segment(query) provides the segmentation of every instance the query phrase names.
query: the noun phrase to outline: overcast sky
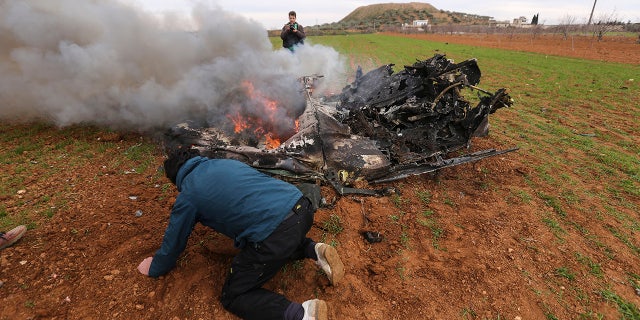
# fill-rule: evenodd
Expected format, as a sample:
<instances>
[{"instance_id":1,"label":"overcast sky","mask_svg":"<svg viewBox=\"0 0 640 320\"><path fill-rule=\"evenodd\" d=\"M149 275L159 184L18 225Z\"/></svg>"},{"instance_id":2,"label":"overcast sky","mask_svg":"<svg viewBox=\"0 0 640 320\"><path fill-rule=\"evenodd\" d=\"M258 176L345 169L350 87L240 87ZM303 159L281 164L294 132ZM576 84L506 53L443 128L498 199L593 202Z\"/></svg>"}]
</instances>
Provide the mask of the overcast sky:
<instances>
[{"instance_id":1,"label":"overcast sky","mask_svg":"<svg viewBox=\"0 0 640 320\"><path fill-rule=\"evenodd\" d=\"M227 11L235 13L253 20L263 25L267 29L279 28L287 22L287 12L294 9L298 14L298 21L304 26L335 22L339 21L358 7L379 3L407 3L412 1L378 0L335 0L331 1L303 0L296 1L234 0L209 0L205 1L185 0L119 0L128 3L133 3L153 12L177 11L188 14L196 3L203 3L209 6L218 6ZM427 2L439 9L447 11L453 11L490 16L498 20L511 20L524 15L530 21L534 14L539 14L539 22L545 24L557 24L568 16L574 17L576 22L586 22L595 1L589 0L519 0L515 1L491 0L480 1L456 0L432 0ZM595 6L594 18L613 18L620 21L640 22L640 0L599 0Z\"/></svg>"}]
</instances>

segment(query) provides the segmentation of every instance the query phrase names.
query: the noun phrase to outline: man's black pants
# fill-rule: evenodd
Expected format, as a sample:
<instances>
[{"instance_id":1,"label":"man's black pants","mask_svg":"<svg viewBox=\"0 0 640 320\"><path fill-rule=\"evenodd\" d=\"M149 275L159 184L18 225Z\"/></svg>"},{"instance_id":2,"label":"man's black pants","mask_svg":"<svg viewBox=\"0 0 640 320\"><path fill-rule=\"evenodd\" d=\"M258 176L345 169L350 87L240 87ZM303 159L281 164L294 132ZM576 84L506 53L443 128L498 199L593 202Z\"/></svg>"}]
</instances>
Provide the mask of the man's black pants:
<instances>
[{"instance_id":1,"label":"man's black pants","mask_svg":"<svg viewBox=\"0 0 640 320\"><path fill-rule=\"evenodd\" d=\"M281 295L262 288L264 284L274 276L288 261L306 258L305 250L313 241L305 236L312 226L314 211L308 198L302 197L294 209L301 203L302 208L295 210L277 227L272 234L263 241L258 243L248 243L233 259L229 275L226 280L222 291L221 302L226 309L244 319L282 319L285 311L291 301Z\"/></svg>"}]
</instances>

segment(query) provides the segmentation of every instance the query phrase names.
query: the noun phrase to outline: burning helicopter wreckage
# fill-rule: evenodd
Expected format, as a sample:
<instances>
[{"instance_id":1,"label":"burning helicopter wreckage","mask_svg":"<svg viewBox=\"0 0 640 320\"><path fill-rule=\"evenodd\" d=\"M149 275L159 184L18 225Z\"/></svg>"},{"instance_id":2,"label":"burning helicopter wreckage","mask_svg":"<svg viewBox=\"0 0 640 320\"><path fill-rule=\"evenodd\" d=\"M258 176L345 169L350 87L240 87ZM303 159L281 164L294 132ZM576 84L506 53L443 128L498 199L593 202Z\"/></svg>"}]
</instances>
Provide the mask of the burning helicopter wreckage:
<instances>
[{"instance_id":1,"label":"burning helicopter wreckage","mask_svg":"<svg viewBox=\"0 0 640 320\"><path fill-rule=\"evenodd\" d=\"M477 87L482 75L475 59L470 59L457 64L442 55L437 54L431 58L417 62L393 74L393 64L384 65L363 75L359 67L354 81L343 89L340 94L318 98L313 96L313 84L323 76L308 76L301 79L307 98L306 108L296 121L297 130L281 144L269 147L269 135L261 134L251 139L241 139L242 127L230 132L215 127L197 126L187 122L172 127L165 135L165 147L189 146L199 149L203 155L213 158L228 158L242 161L255 168L283 179L304 182L320 181L331 185L342 195L351 193L377 195L385 191L353 188L357 180L364 180L371 184L389 182L514 151L519 148L500 150L490 149L447 158L453 152L470 146L472 137L488 135L488 116L500 108L512 106L512 99L504 88L492 93ZM463 89L477 90L479 102L474 108L461 94Z\"/></svg>"}]
</instances>

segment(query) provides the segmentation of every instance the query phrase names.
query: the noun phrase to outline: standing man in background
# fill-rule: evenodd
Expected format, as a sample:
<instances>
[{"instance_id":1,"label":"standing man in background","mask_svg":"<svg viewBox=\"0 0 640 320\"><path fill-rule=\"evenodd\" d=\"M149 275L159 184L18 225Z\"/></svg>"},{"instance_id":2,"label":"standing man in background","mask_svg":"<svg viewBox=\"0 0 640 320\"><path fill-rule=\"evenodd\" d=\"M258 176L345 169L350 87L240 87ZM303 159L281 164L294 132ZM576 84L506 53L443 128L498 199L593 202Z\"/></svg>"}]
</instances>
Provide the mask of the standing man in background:
<instances>
[{"instance_id":1,"label":"standing man in background","mask_svg":"<svg viewBox=\"0 0 640 320\"><path fill-rule=\"evenodd\" d=\"M294 52L296 46L304 44L304 40L306 37L303 26L297 23L296 20L297 19L295 11L289 11L289 22L283 26L281 34L281 38L283 41L283 47L288 49L293 52Z\"/></svg>"}]
</instances>

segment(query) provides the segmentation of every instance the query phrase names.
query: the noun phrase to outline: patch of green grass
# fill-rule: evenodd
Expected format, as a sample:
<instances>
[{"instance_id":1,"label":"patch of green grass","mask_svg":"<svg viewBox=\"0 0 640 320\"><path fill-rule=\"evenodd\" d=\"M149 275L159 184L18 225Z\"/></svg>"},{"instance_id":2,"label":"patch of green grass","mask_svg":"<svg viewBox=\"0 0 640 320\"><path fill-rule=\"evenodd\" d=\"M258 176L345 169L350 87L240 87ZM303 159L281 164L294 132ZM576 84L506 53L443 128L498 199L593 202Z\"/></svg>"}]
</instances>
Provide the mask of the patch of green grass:
<instances>
[{"instance_id":1,"label":"patch of green grass","mask_svg":"<svg viewBox=\"0 0 640 320\"><path fill-rule=\"evenodd\" d=\"M620 190L615 189L613 186L608 186L607 189L608 194L601 195L611 203L611 204L636 211L640 211L639 205L637 201L632 200L631 201L632 197L628 197Z\"/></svg>"},{"instance_id":2,"label":"patch of green grass","mask_svg":"<svg viewBox=\"0 0 640 320\"><path fill-rule=\"evenodd\" d=\"M583 320L592 319L600 320L604 319L604 315L598 313L590 310L589 311L579 314L579 319L585 319Z\"/></svg>"},{"instance_id":3,"label":"patch of green grass","mask_svg":"<svg viewBox=\"0 0 640 320\"><path fill-rule=\"evenodd\" d=\"M328 219L323 222L323 230L326 230L325 231L333 236L337 235L344 230L340 216L339 216L335 214L331 214L328 218Z\"/></svg>"},{"instance_id":4,"label":"patch of green grass","mask_svg":"<svg viewBox=\"0 0 640 320\"><path fill-rule=\"evenodd\" d=\"M628 274L629 278L629 282L636 292L636 294L640 294L640 276L634 273L630 273Z\"/></svg>"},{"instance_id":5,"label":"patch of green grass","mask_svg":"<svg viewBox=\"0 0 640 320\"><path fill-rule=\"evenodd\" d=\"M403 227L403 230L400 236L400 243L407 249L411 248L410 247L410 237L405 227Z\"/></svg>"},{"instance_id":6,"label":"patch of green grass","mask_svg":"<svg viewBox=\"0 0 640 320\"><path fill-rule=\"evenodd\" d=\"M606 300L612 302L616 304L621 315L621 319L640 319L640 311L637 306L630 302L625 300L614 292L608 289L600 291L600 295Z\"/></svg>"},{"instance_id":7,"label":"patch of green grass","mask_svg":"<svg viewBox=\"0 0 640 320\"><path fill-rule=\"evenodd\" d=\"M304 261L302 260L295 260L290 262L289 262L282 266L281 271L285 276L289 277L293 277L297 276L304 266Z\"/></svg>"},{"instance_id":8,"label":"patch of green grass","mask_svg":"<svg viewBox=\"0 0 640 320\"><path fill-rule=\"evenodd\" d=\"M558 240L564 242L564 237L563 237L567 232L561 226L557 221L551 218L546 217L542 219L542 222L549 227Z\"/></svg>"},{"instance_id":9,"label":"patch of green grass","mask_svg":"<svg viewBox=\"0 0 640 320\"><path fill-rule=\"evenodd\" d=\"M439 249L444 249L440 247L439 241L444 235L444 229L440 226L439 226L437 218L434 215L434 211L428 209L423 211L422 216L424 217L416 219L419 224L430 229L432 236L432 244L434 248Z\"/></svg>"},{"instance_id":10,"label":"patch of green grass","mask_svg":"<svg viewBox=\"0 0 640 320\"><path fill-rule=\"evenodd\" d=\"M513 195L519 199L521 203L526 204L527 204L531 203L532 199L532 196L524 190L516 188L516 189L511 191Z\"/></svg>"},{"instance_id":11,"label":"patch of green grass","mask_svg":"<svg viewBox=\"0 0 640 320\"><path fill-rule=\"evenodd\" d=\"M628 229L633 232L636 231L640 231L640 222L635 217L631 216L620 210L620 209L610 205L604 205L605 208L608 214L613 217L624 226L625 229Z\"/></svg>"},{"instance_id":12,"label":"patch of green grass","mask_svg":"<svg viewBox=\"0 0 640 320\"><path fill-rule=\"evenodd\" d=\"M590 301L589 294L585 292L582 289L578 288L574 288L577 300L581 302L582 305L589 305Z\"/></svg>"},{"instance_id":13,"label":"patch of green grass","mask_svg":"<svg viewBox=\"0 0 640 320\"><path fill-rule=\"evenodd\" d=\"M72 153L83 157L87 159L92 159L94 155L90 152L89 152L92 148L92 144L86 141L82 140L78 139L80 140L75 140L73 144L72 143L73 149L71 152Z\"/></svg>"},{"instance_id":14,"label":"patch of green grass","mask_svg":"<svg viewBox=\"0 0 640 320\"><path fill-rule=\"evenodd\" d=\"M433 244L434 248L444 250L440 245L439 242L440 238L444 235L444 229L436 225L432 225L430 228L432 233L433 240Z\"/></svg>"},{"instance_id":15,"label":"patch of green grass","mask_svg":"<svg viewBox=\"0 0 640 320\"><path fill-rule=\"evenodd\" d=\"M2 164L7 165L12 163L12 155L10 155L7 153L6 153L2 152L4 153L0 153L0 164Z\"/></svg>"},{"instance_id":16,"label":"patch of green grass","mask_svg":"<svg viewBox=\"0 0 640 320\"><path fill-rule=\"evenodd\" d=\"M55 150L59 150L63 149L68 146L73 144L73 140L71 139L63 139L65 140L61 140L57 141L53 148Z\"/></svg>"},{"instance_id":17,"label":"patch of green grass","mask_svg":"<svg viewBox=\"0 0 640 320\"><path fill-rule=\"evenodd\" d=\"M588 236L590 234L588 230L584 227L578 223L573 221L568 221L568 224L572 226L577 230L584 236Z\"/></svg>"},{"instance_id":18,"label":"patch of green grass","mask_svg":"<svg viewBox=\"0 0 640 320\"><path fill-rule=\"evenodd\" d=\"M55 214L57 210L56 209L55 207L50 207L46 209L42 214L48 218L52 218Z\"/></svg>"},{"instance_id":19,"label":"patch of green grass","mask_svg":"<svg viewBox=\"0 0 640 320\"><path fill-rule=\"evenodd\" d=\"M16 147L13 151L15 155L22 155L29 152L42 150L43 148L42 143L35 143L32 141L26 141Z\"/></svg>"},{"instance_id":20,"label":"patch of green grass","mask_svg":"<svg viewBox=\"0 0 640 320\"><path fill-rule=\"evenodd\" d=\"M456 206L455 202L451 199L447 197L444 200L444 204L448 205L452 207L455 207Z\"/></svg>"},{"instance_id":21,"label":"patch of green grass","mask_svg":"<svg viewBox=\"0 0 640 320\"><path fill-rule=\"evenodd\" d=\"M566 203L572 206L577 206L580 202L580 197L575 193L576 191L572 189L568 189L566 190L562 190L559 197L560 198Z\"/></svg>"},{"instance_id":22,"label":"patch of green grass","mask_svg":"<svg viewBox=\"0 0 640 320\"><path fill-rule=\"evenodd\" d=\"M620 231L614 227L612 226L606 226L607 229L617 238L622 242L637 255L640 255L640 247L636 246L632 241L629 236Z\"/></svg>"},{"instance_id":23,"label":"patch of green grass","mask_svg":"<svg viewBox=\"0 0 640 320\"><path fill-rule=\"evenodd\" d=\"M557 268L554 273L558 276L568 279L570 281L574 281L575 279L575 274L570 271L568 267L563 267Z\"/></svg>"},{"instance_id":24,"label":"patch of green grass","mask_svg":"<svg viewBox=\"0 0 640 320\"><path fill-rule=\"evenodd\" d=\"M0 230L8 230L8 227L15 225L15 224L9 216L5 206L6 205L0 204Z\"/></svg>"},{"instance_id":25,"label":"patch of green grass","mask_svg":"<svg viewBox=\"0 0 640 320\"><path fill-rule=\"evenodd\" d=\"M548 195L543 192L538 192L538 197L544 201L547 205L553 208L556 213L562 217L566 217L566 213L560 204L560 201L556 198L552 196Z\"/></svg>"},{"instance_id":26,"label":"patch of green grass","mask_svg":"<svg viewBox=\"0 0 640 320\"><path fill-rule=\"evenodd\" d=\"M396 271L399 276L402 280L406 279L406 268L400 263L399 262L396 268Z\"/></svg>"},{"instance_id":27,"label":"patch of green grass","mask_svg":"<svg viewBox=\"0 0 640 320\"><path fill-rule=\"evenodd\" d=\"M160 186L163 194L165 194L172 191L173 187L173 184L171 183L165 183Z\"/></svg>"},{"instance_id":28,"label":"patch of green grass","mask_svg":"<svg viewBox=\"0 0 640 320\"><path fill-rule=\"evenodd\" d=\"M618 187L625 191L627 193L634 196L640 196L640 188L638 185L637 179L620 179L618 183Z\"/></svg>"},{"instance_id":29,"label":"patch of green grass","mask_svg":"<svg viewBox=\"0 0 640 320\"><path fill-rule=\"evenodd\" d=\"M546 319L551 320L560 320L552 313L549 312L545 314Z\"/></svg>"},{"instance_id":30,"label":"patch of green grass","mask_svg":"<svg viewBox=\"0 0 640 320\"><path fill-rule=\"evenodd\" d=\"M98 145L96 149L98 153L105 153L110 151L116 149L116 144L112 142L103 142L99 144Z\"/></svg>"},{"instance_id":31,"label":"patch of green grass","mask_svg":"<svg viewBox=\"0 0 640 320\"><path fill-rule=\"evenodd\" d=\"M417 220L419 224L426 227L430 227L436 224L436 220L432 218L424 219L418 218L418 220Z\"/></svg>"},{"instance_id":32,"label":"patch of green grass","mask_svg":"<svg viewBox=\"0 0 640 320\"><path fill-rule=\"evenodd\" d=\"M149 155L155 154L156 146L148 143L138 143L128 148L124 153L129 160L134 161L148 161Z\"/></svg>"},{"instance_id":33,"label":"patch of green grass","mask_svg":"<svg viewBox=\"0 0 640 320\"><path fill-rule=\"evenodd\" d=\"M406 199L397 194L393 194L391 197L391 200L392 202L397 208L402 209L405 204L409 203L409 200Z\"/></svg>"},{"instance_id":34,"label":"patch of green grass","mask_svg":"<svg viewBox=\"0 0 640 320\"><path fill-rule=\"evenodd\" d=\"M579 253L575 254L577 260L588 268L590 274L591 274L599 278L603 278L603 272L600 265L587 256Z\"/></svg>"},{"instance_id":35,"label":"patch of green grass","mask_svg":"<svg viewBox=\"0 0 640 320\"><path fill-rule=\"evenodd\" d=\"M460 314L463 319L476 319L477 315L477 313L472 309L474 308L465 308L467 307L463 308Z\"/></svg>"},{"instance_id":36,"label":"patch of green grass","mask_svg":"<svg viewBox=\"0 0 640 320\"><path fill-rule=\"evenodd\" d=\"M612 168L617 168L631 177L636 177L636 182L638 177L640 177L640 160L629 157L627 153L616 149L602 149L604 150L599 150L599 152L595 154L596 159L606 166Z\"/></svg>"},{"instance_id":37,"label":"patch of green grass","mask_svg":"<svg viewBox=\"0 0 640 320\"><path fill-rule=\"evenodd\" d=\"M420 190L416 192L416 194L418 198L422 203L422 204L427 205L431 202L432 194L427 190Z\"/></svg>"}]
</instances>

